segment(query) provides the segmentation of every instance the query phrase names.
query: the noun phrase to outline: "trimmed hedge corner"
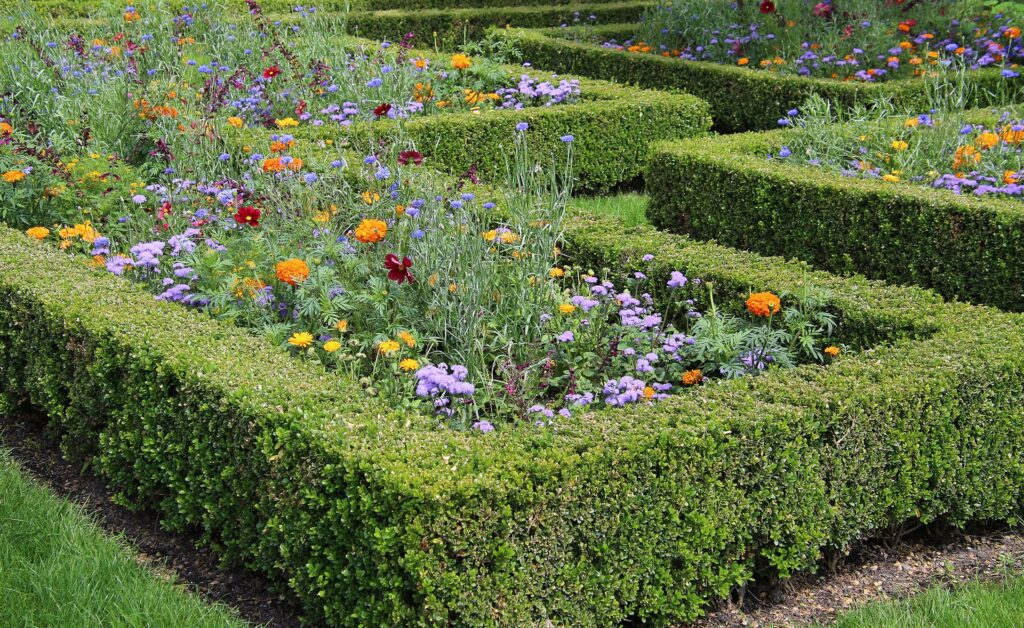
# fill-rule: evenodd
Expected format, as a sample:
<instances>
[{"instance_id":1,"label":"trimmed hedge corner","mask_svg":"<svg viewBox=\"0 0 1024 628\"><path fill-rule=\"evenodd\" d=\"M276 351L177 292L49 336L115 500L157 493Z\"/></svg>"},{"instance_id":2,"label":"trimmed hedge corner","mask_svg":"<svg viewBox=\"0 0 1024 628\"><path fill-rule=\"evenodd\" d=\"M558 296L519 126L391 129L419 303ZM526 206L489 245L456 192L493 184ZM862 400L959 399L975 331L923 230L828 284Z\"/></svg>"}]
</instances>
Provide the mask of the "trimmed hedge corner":
<instances>
[{"instance_id":1,"label":"trimmed hedge corner","mask_svg":"<svg viewBox=\"0 0 1024 628\"><path fill-rule=\"evenodd\" d=\"M824 547L838 550L911 519L959 524L974 520L1021 521L1024 492L1024 318L982 307L944 303L931 292L809 271L806 266L578 213L569 228L565 250L579 263L620 269L646 252L655 252L653 277L678 269L714 282L719 295L743 295L752 289L792 290L808 280L832 292L845 339L856 348L828 367L807 366L703 386L658 404L565 419L556 431L506 426L491 434L440 431L432 418L404 414L366 396L355 382L274 349L240 329L154 298L121 278L93 271L58 251L0 226L0 393L44 408L69 450L89 461L134 503L159 510L171 527L199 526L218 551L270 576L303 602L310 620L336 625L499 625L539 623L606 626L630 617L658 624L697 618L705 604L755 576L784 576L813 567Z\"/></svg>"},{"instance_id":2,"label":"trimmed hedge corner","mask_svg":"<svg viewBox=\"0 0 1024 628\"><path fill-rule=\"evenodd\" d=\"M1017 311L1024 310L1024 208L1019 200L956 194L919 185L850 178L821 169L767 159L768 153L776 153L796 131L785 130L767 133L738 135L656 145L650 157L646 178L651 200L648 214L654 225L749 250L803 259L825 270L846 274L854 272L889 281L930 287L945 296Z\"/></svg>"},{"instance_id":3,"label":"trimmed hedge corner","mask_svg":"<svg viewBox=\"0 0 1024 628\"><path fill-rule=\"evenodd\" d=\"M877 83L846 82L824 79L776 75L766 72L706 62L692 62L649 54L632 53L602 47L598 44L571 40L574 36L585 40L594 37L624 39L635 33L635 27L625 23L592 27L533 29L493 29L493 35L514 45L522 51L524 59L545 70L577 74L649 88L681 90L709 101L716 130L724 132L777 129L777 120L789 110L802 105L810 95L817 94L845 108L881 97L901 108L927 109L927 84L922 80L908 79ZM975 106L984 106L989 94L998 94L1008 84L997 69L972 72L969 79L977 94ZM1024 83L1014 83L1015 95L1024 93Z\"/></svg>"}]
</instances>

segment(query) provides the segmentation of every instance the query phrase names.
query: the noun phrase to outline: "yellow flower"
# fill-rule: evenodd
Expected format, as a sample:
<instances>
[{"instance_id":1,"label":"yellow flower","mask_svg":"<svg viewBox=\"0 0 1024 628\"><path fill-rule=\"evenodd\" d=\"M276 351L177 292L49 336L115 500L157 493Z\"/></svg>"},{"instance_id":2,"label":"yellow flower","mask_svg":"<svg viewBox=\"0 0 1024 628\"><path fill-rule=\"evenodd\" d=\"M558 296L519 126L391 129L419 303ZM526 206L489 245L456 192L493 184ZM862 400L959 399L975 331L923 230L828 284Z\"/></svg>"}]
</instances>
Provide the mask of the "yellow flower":
<instances>
[{"instance_id":1,"label":"yellow flower","mask_svg":"<svg viewBox=\"0 0 1024 628\"><path fill-rule=\"evenodd\" d=\"M0 122L0 135L7 135L13 133L13 126L6 122Z\"/></svg>"},{"instance_id":2,"label":"yellow flower","mask_svg":"<svg viewBox=\"0 0 1024 628\"><path fill-rule=\"evenodd\" d=\"M559 305L559 310L564 314L571 314L576 310L576 306L570 303L563 303Z\"/></svg>"},{"instance_id":3,"label":"yellow flower","mask_svg":"<svg viewBox=\"0 0 1024 628\"><path fill-rule=\"evenodd\" d=\"M739 59L738 58L737 63L738 65L743 66L749 64L749 58L745 57L743 57Z\"/></svg>"},{"instance_id":4,"label":"yellow flower","mask_svg":"<svg viewBox=\"0 0 1024 628\"><path fill-rule=\"evenodd\" d=\"M461 53L456 53L451 58L451 65L453 69L460 70L465 70L472 66L472 61L470 57Z\"/></svg>"},{"instance_id":5,"label":"yellow flower","mask_svg":"<svg viewBox=\"0 0 1024 628\"><path fill-rule=\"evenodd\" d=\"M828 346L824 348L824 353L830 357L835 358L840 354L840 349L835 346Z\"/></svg>"},{"instance_id":6,"label":"yellow flower","mask_svg":"<svg viewBox=\"0 0 1024 628\"><path fill-rule=\"evenodd\" d=\"M564 270L556 267L549 270L549 277L554 278L560 278L564 276Z\"/></svg>"},{"instance_id":7,"label":"yellow flower","mask_svg":"<svg viewBox=\"0 0 1024 628\"><path fill-rule=\"evenodd\" d=\"M24 172L17 170L11 170L3 173L2 178L5 182L13 184L23 180L26 176Z\"/></svg>"},{"instance_id":8,"label":"yellow flower","mask_svg":"<svg viewBox=\"0 0 1024 628\"><path fill-rule=\"evenodd\" d=\"M39 240L46 238L50 232L48 228L42 227L35 227L27 229L26 234L30 237Z\"/></svg>"},{"instance_id":9,"label":"yellow flower","mask_svg":"<svg viewBox=\"0 0 1024 628\"><path fill-rule=\"evenodd\" d=\"M325 352L331 353L335 352L341 348L341 342L332 339L324 343L323 348Z\"/></svg>"},{"instance_id":10,"label":"yellow flower","mask_svg":"<svg viewBox=\"0 0 1024 628\"><path fill-rule=\"evenodd\" d=\"M891 144L892 149L898 152L904 151L908 148L908 144L906 141L898 140L894 140Z\"/></svg>"},{"instance_id":11,"label":"yellow flower","mask_svg":"<svg viewBox=\"0 0 1024 628\"><path fill-rule=\"evenodd\" d=\"M365 204L370 205L376 202L380 201L381 197L376 191L367 190L362 193L361 197Z\"/></svg>"},{"instance_id":12,"label":"yellow flower","mask_svg":"<svg viewBox=\"0 0 1024 628\"><path fill-rule=\"evenodd\" d=\"M241 128L243 125L243 120L239 117L233 116L228 118L227 119L227 123L232 127L237 128Z\"/></svg>"},{"instance_id":13,"label":"yellow flower","mask_svg":"<svg viewBox=\"0 0 1024 628\"><path fill-rule=\"evenodd\" d=\"M347 331L348 327L348 320L344 319L338 322L335 327L338 331L343 333Z\"/></svg>"},{"instance_id":14,"label":"yellow flower","mask_svg":"<svg viewBox=\"0 0 1024 628\"><path fill-rule=\"evenodd\" d=\"M387 340L378 344L377 348L379 353L383 355L389 355L396 352L400 349L400 344L396 341L391 340Z\"/></svg>"},{"instance_id":15,"label":"yellow flower","mask_svg":"<svg viewBox=\"0 0 1024 628\"><path fill-rule=\"evenodd\" d=\"M307 348L312 344L313 340L312 334L308 332L296 332L288 339L288 343L293 346L301 348Z\"/></svg>"},{"instance_id":16,"label":"yellow flower","mask_svg":"<svg viewBox=\"0 0 1024 628\"><path fill-rule=\"evenodd\" d=\"M282 128L295 127L299 125L298 121L290 117L286 117L286 118L275 120L275 123L278 128Z\"/></svg>"},{"instance_id":17,"label":"yellow flower","mask_svg":"<svg viewBox=\"0 0 1024 628\"><path fill-rule=\"evenodd\" d=\"M458 287L456 283L452 282L448 287L448 291L452 294L456 293L458 291Z\"/></svg>"},{"instance_id":18,"label":"yellow flower","mask_svg":"<svg viewBox=\"0 0 1024 628\"><path fill-rule=\"evenodd\" d=\"M399 366L403 371L409 372L417 370L419 368L419 364L417 360L411 358L407 358L400 361Z\"/></svg>"},{"instance_id":19,"label":"yellow flower","mask_svg":"<svg viewBox=\"0 0 1024 628\"><path fill-rule=\"evenodd\" d=\"M900 181L899 177L893 174L887 174L882 177L884 181L892 183L896 183Z\"/></svg>"},{"instance_id":20,"label":"yellow flower","mask_svg":"<svg viewBox=\"0 0 1024 628\"><path fill-rule=\"evenodd\" d=\"M653 399L655 392L654 388L648 386L644 388L643 393L643 397L648 400Z\"/></svg>"},{"instance_id":21,"label":"yellow flower","mask_svg":"<svg viewBox=\"0 0 1024 628\"><path fill-rule=\"evenodd\" d=\"M330 221L331 216L330 212L326 211L320 211L313 216L313 221L317 223L322 224Z\"/></svg>"},{"instance_id":22,"label":"yellow flower","mask_svg":"<svg viewBox=\"0 0 1024 628\"><path fill-rule=\"evenodd\" d=\"M483 233L482 236L484 240L488 242L492 242L497 236L497 230L490 230Z\"/></svg>"},{"instance_id":23,"label":"yellow flower","mask_svg":"<svg viewBox=\"0 0 1024 628\"><path fill-rule=\"evenodd\" d=\"M398 335L401 341L405 344L410 348L414 348L416 341L412 334L406 331L401 331Z\"/></svg>"},{"instance_id":24,"label":"yellow flower","mask_svg":"<svg viewBox=\"0 0 1024 628\"><path fill-rule=\"evenodd\" d=\"M505 231L500 235L500 239L503 243L508 244L513 244L519 240L519 236L511 231Z\"/></svg>"}]
</instances>

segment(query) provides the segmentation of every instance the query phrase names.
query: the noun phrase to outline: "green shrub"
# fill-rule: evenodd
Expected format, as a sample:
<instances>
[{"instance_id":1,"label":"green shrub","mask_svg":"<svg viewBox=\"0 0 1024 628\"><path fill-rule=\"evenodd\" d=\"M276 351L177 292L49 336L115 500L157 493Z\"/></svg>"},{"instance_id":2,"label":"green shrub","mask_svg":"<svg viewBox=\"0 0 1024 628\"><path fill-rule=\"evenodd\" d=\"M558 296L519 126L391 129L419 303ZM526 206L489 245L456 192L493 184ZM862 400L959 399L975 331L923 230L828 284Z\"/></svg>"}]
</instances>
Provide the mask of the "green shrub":
<instances>
[{"instance_id":1,"label":"green shrub","mask_svg":"<svg viewBox=\"0 0 1024 628\"><path fill-rule=\"evenodd\" d=\"M880 279L929 287L949 298L962 299L1017 311L1024 310L1024 278L1018 270L1024 265L1024 209L1019 200L963 195L913 184L899 185L876 180L854 179L819 169L766 158L792 139L794 131L787 130L657 145L649 160L646 183L651 197L648 214L654 225L745 249L803 259L831 272L863 274Z\"/></svg>"},{"instance_id":2,"label":"green shrub","mask_svg":"<svg viewBox=\"0 0 1024 628\"><path fill-rule=\"evenodd\" d=\"M681 90L709 101L716 130L727 132L773 129L786 111L799 106L813 93L844 107L850 107L858 103L870 103L882 98L904 110L928 110L928 83L923 80L898 80L878 83L844 82L822 79L775 75L766 72L705 62L692 62L651 54L633 53L606 48L586 41L593 37L623 39L632 36L636 27L612 24L590 28L552 29L495 29L490 33L522 50L523 58L536 67L551 71L577 74L649 88ZM969 72L967 82L972 87L973 105L984 105L1007 89L998 69ZM1020 83L1014 83L1015 94L1021 90Z\"/></svg>"},{"instance_id":3,"label":"green shrub","mask_svg":"<svg viewBox=\"0 0 1024 628\"><path fill-rule=\"evenodd\" d=\"M378 11L360 11L349 14L349 29L352 34L373 39L399 39L409 31L417 35L415 42L421 45L433 45L452 50L465 42L482 39L489 27L556 27L576 21L586 21L592 16L600 23L611 23L637 21L645 10L651 6L650 0L634 0L625 2L572 4L555 4L551 6L496 6L448 8L407 8Z\"/></svg>"},{"instance_id":4,"label":"green shrub","mask_svg":"<svg viewBox=\"0 0 1024 628\"><path fill-rule=\"evenodd\" d=\"M310 620L336 624L612 624L629 617L660 624L697 617L706 603L756 576L784 576L812 567L824 548L842 549L911 519L961 524L973 520L1021 521L1024 485L1024 318L984 308L944 303L931 292L812 272L804 266L579 213L570 228L565 250L578 264L619 268L646 252L655 252L655 277L677 269L715 283L717 294L745 295L751 289L793 290L806 280L830 291L851 351L829 367L798 368L704 386L659 404L567 418L556 431L514 427L489 434L440 431L432 418L402 414L365 395L356 382L289 357L243 331L153 297L122 279L96 271L9 228L0 231L0 392L42 407L64 435L65 448L88 460L135 504L159 510L170 527L198 526L218 551L268 575L304 602Z\"/></svg>"}]
</instances>

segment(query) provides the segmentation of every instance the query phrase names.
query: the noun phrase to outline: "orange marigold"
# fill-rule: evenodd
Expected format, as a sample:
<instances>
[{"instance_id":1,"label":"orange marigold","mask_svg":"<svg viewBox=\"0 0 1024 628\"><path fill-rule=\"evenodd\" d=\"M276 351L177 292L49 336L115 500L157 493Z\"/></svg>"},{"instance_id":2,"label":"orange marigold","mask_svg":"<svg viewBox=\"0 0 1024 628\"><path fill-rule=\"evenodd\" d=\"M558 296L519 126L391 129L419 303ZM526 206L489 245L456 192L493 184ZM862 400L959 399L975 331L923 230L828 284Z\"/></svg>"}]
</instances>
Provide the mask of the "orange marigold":
<instances>
[{"instance_id":1,"label":"orange marigold","mask_svg":"<svg viewBox=\"0 0 1024 628\"><path fill-rule=\"evenodd\" d=\"M375 243L383 240L387 233L388 229L387 223L381 220L373 219L363 219L359 225L355 228L355 236L358 241L364 243Z\"/></svg>"},{"instance_id":2,"label":"orange marigold","mask_svg":"<svg viewBox=\"0 0 1024 628\"><path fill-rule=\"evenodd\" d=\"M778 296L770 292L752 293L746 302L746 306L749 312L754 315L760 317L769 317L777 313L781 308L781 302Z\"/></svg>"},{"instance_id":3,"label":"orange marigold","mask_svg":"<svg viewBox=\"0 0 1024 628\"><path fill-rule=\"evenodd\" d=\"M837 357L840 353L840 349L835 346L828 346L824 348L824 353L830 357L833 358Z\"/></svg>"},{"instance_id":4,"label":"orange marigold","mask_svg":"<svg viewBox=\"0 0 1024 628\"><path fill-rule=\"evenodd\" d=\"M291 258L277 263L275 269L278 279L293 286L303 282L308 278L310 270L306 262L297 258Z\"/></svg>"},{"instance_id":5,"label":"orange marigold","mask_svg":"<svg viewBox=\"0 0 1024 628\"><path fill-rule=\"evenodd\" d=\"M461 53L452 55L451 60L451 67L457 70L465 70L472 66L472 61L470 57Z\"/></svg>"},{"instance_id":6,"label":"orange marigold","mask_svg":"<svg viewBox=\"0 0 1024 628\"><path fill-rule=\"evenodd\" d=\"M44 227L32 227L27 230L26 233L29 237L39 240L46 238L49 234L50 230Z\"/></svg>"},{"instance_id":7,"label":"orange marigold","mask_svg":"<svg viewBox=\"0 0 1024 628\"><path fill-rule=\"evenodd\" d=\"M704 378L702 371L699 369L693 369L683 373L681 379L684 386L692 386L701 383Z\"/></svg>"}]
</instances>

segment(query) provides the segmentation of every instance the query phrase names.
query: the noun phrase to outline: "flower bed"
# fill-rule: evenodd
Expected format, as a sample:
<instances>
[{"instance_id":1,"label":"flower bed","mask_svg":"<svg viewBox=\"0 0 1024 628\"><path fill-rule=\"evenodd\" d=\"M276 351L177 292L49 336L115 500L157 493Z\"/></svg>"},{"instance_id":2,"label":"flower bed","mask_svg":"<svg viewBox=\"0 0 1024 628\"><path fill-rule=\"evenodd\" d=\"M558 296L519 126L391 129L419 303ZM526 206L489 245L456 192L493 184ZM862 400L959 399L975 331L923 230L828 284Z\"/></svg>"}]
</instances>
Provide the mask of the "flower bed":
<instances>
[{"instance_id":1,"label":"flower bed","mask_svg":"<svg viewBox=\"0 0 1024 628\"><path fill-rule=\"evenodd\" d=\"M710 103L716 129L725 132L774 129L780 113L801 106L809 96L816 94L844 107L884 100L901 109L924 109L928 104L929 81L925 78L896 78L879 82L847 81L750 69L743 66L718 64L707 61L691 61L654 54L640 54L599 44L614 38L621 41L634 35L637 27L625 24L611 24L593 27L491 30L492 35L518 48L535 67L617 81L649 88L678 89L705 99ZM969 87L970 102L964 104L976 106L1018 97L1022 81L1015 77L1004 77L1000 68L980 68L965 73L962 79Z\"/></svg>"},{"instance_id":2,"label":"flower bed","mask_svg":"<svg viewBox=\"0 0 1024 628\"><path fill-rule=\"evenodd\" d=\"M828 368L802 367L696 389L658 404L587 413L566 419L557 433L528 427L487 434L437 432L433 419L391 409L365 396L356 380L289 357L238 329L154 299L123 279L89 270L67 255L0 228L0 293L9 305L0 315L0 383L9 400L26 398L47 410L71 448L84 454L132 500L162 510L169 525L200 525L216 547L287 584L313 617L332 623L537 621L611 623L631 615L652 621L678 621L696 617L704 603L757 574L787 575L811 566L823 548L839 548L908 520L1019 520L1024 476L1021 409L1022 319L982 308L942 303L927 292L826 276L793 264L587 216L575 216L566 234L576 264L627 266L647 250L659 251L649 274L665 281L676 268L715 283L721 295L745 295L752 285L792 292L809 279L836 295L835 308L853 346L886 343L866 351L851 351Z\"/></svg>"},{"instance_id":3,"label":"flower bed","mask_svg":"<svg viewBox=\"0 0 1024 628\"><path fill-rule=\"evenodd\" d=\"M646 184L653 199L649 217L662 228L685 231L701 238L713 238L734 246L800 258L837 273L863 273L872 277L931 287L945 295L1014 310L1024 309L1024 287L1018 270L1024 245L1024 216L1018 200L997 195L959 194L927 185L830 174L821 167L802 165L788 159L766 158L798 143L799 131L785 130L662 145L651 156ZM927 137L934 129L908 129L902 116L890 128L893 138L882 132L889 153L906 154L891 147L896 137ZM969 123L999 127L998 114L976 112L966 117ZM866 131L865 125L859 124L829 132L855 139ZM951 137L960 140L958 124ZM947 155L951 167L954 150Z\"/></svg>"}]
</instances>

